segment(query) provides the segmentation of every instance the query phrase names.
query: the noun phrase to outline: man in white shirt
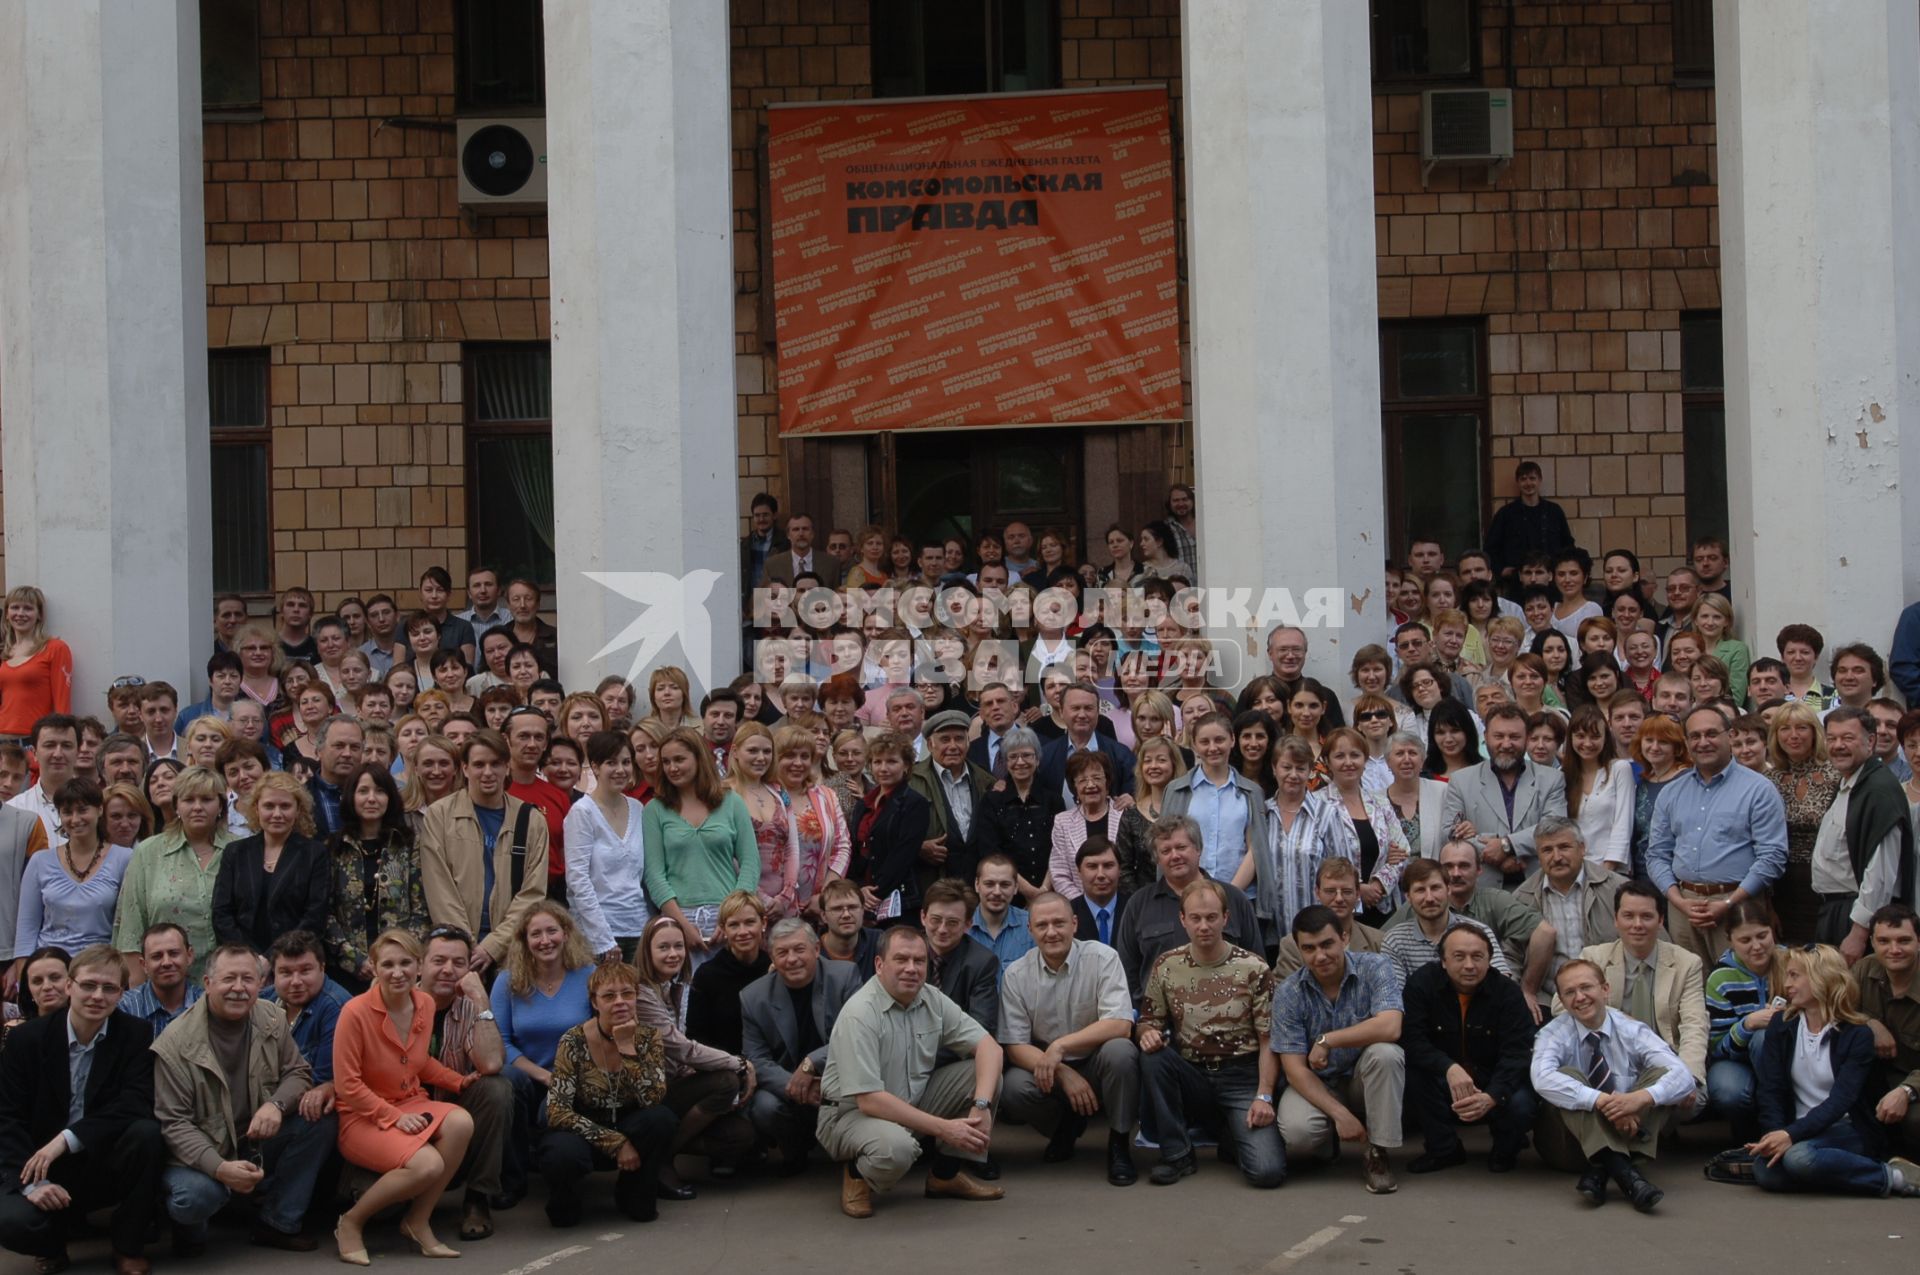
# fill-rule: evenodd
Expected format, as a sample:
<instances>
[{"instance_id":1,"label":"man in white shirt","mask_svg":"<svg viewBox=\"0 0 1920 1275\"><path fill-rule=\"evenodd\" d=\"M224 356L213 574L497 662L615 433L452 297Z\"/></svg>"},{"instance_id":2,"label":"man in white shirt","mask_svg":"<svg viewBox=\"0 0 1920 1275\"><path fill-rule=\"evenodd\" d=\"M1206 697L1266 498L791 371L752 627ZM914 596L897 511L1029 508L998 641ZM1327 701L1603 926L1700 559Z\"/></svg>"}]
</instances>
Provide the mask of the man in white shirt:
<instances>
[{"instance_id":1,"label":"man in white shirt","mask_svg":"<svg viewBox=\"0 0 1920 1275\"><path fill-rule=\"evenodd\" d=\"M454 614L471 624L477 648L480 639L489 631L511 623L512 614L499 604L500 590L498 574L492 567L477 566L470 569L467 577L466 590L469 608Z\"/></svg>"},{"instance_id":2,"label":"man in white shirt","mask_svg":"<svg viewBox=\"0 0 1920 1275\"><path fill-rule=\"evenodd\" d=\"M1605 1202L1610 1179L1639 1212L1650 1212L1665 1194L1641 1174L1634 1161L1653 1159L1661 1129L1695 1090L1693 1077L1671 1048L1649 1027L1608 1007L1609 987L1599 966L1585 959L1569 961L1558 973L1556 987L1567 1010L1536 1035L1530 1079L1542 1101L1535 1145L1544 1162L1582 1175L1576 1189L1596 1206Z\"/></svg>"},{"instance_id":3,"label":"man in white shirt","mask_svg":"<svg viewBox=\"0 0 1920 1275\"><path fill-rule=\"evenodd\" d=\"M1835 798L1821 820L1812 853L1812 888L1822 901L1816 937L1820 942L1837 945L1851 966L1868 952L1870 918L1878 908L1892 901L1911 902L1913 886L1913 833L1901 784L1875 755L1877 724L1870 710L1844 706L1833 709L1824 722L1830 760L1842 778Z\"/></svg>"},{"instance_id":4,"label":"man in white shirt","mask_svg":"<svg viewBox=\"0 0 1920 1275\"><path fill-rule=\"evenodd\" d=\"M47 836L47 844L56 850L65 845L67 839L60 829L60 820L55 805L55 797L61 787L74 777L79 735L78 722L73 716L62 714L48 714L34 723L30 740L39 770L38 782L12 798L7 805L36 815L40 819Z\"/></svg>"}]
</instances>

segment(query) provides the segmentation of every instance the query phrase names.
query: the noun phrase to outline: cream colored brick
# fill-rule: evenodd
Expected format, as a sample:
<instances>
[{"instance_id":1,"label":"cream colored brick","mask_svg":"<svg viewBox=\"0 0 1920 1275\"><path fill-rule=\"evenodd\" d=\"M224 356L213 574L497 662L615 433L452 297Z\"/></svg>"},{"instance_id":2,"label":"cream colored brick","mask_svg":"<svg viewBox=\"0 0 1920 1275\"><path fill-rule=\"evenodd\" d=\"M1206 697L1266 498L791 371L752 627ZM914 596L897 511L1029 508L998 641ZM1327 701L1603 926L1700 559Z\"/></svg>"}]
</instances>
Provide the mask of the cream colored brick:
<instances>
[{"instance_id":1,"label":"cream colored brick","mask_svg":"<svg viewBox=\"0 0 1920 1275\"><path fill-rule=\"evenodd\" d=\"M339 466L341 462L341 430L337 427L324 426L312 428L307 431L309 465L323 467Z\"/></svg>"}]
</instances>

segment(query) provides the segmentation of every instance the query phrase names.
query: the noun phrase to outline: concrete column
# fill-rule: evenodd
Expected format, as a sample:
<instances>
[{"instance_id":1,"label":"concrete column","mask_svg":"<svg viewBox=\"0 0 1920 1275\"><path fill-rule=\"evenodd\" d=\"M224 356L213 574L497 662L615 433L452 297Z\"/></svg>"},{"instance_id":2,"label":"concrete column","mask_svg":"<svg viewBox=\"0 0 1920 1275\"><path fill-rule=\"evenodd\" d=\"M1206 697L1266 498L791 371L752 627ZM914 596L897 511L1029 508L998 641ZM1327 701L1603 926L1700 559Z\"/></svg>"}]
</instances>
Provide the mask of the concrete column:
<instances>
[{"instance_id":1,"label":"concrete column","mask_svg":"<svg viewBox=\"0 0 1920 1275\"><path fill-rule=\"evenodd\" d=\"M1755 655L1774 655L1774 635L1788 621L1811 622L1833 646L1858 639L1886 652L1902 602L1920 594L1920 301L1920 83L1920 10L1909 0L1722 0L1715 7L1731 568L1737 620Z\"/></svg>"},{"instance_id":2,"label":"concrete column","mask_svg":"<svg viewBox=\"0 0 1920 1275\"><path fill-rule=\"evenodd\" d=\"M74 649L76 709L103 712L103 687L119 673L168 678L187 697L201 682L210 645L211 546L198 15L197 0L8 0L0 9L0 404L7 584L36 584L49 595L49 628Z\"/></svg>"},{"instance_id":3,"label":"concrete column","mask_svg":"<svg viewBox=\"0 0 1920 1275\"><path fill-rule=\"evenodd\" d=\"M707 0L570 0L546 6L556 534L561 669L567 685L589 686L601 677L673 662L722 685L739 669L739 533L734 359L728 6Z\"/></svg>"},{"instance_id":4,"label":"concrete column","mask_svg":"<svg viewBox=\"0 0 1920 1275\"><path fill-rule=\"evenodd\" d=\"M1376 294L1368 6L1348 0L1186 0L1182 8L1193 397L1202 584L1216 590L1287 588L1305 611L1308 589L1338 590L1327 619L1309 633L1309 673L1339 687L1354 648L1385 637L1383 485ZM1248 673L1266 669L1263 623L1252 633L1243 622L1232 636Z\"/></svg>"}]
</instances>

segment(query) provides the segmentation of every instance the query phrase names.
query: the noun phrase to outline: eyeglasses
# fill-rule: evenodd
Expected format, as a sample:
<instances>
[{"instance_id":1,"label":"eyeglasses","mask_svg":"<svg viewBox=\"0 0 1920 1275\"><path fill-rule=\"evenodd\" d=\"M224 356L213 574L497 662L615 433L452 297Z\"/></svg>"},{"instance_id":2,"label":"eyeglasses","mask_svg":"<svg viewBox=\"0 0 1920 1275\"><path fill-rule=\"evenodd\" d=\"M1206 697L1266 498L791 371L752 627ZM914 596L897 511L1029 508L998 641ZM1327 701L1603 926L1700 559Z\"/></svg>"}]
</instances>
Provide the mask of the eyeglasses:
<instances>
[{"instance_id":1,"label":"eyeglasses","mask_svg":"<svg viewBox=\"0 0 1920 1275\"><path fill-rule=\"evenodd\" d=\"M147 684L145 678L137 675L120 676L113 680L108 688L109 692L122 690L143 688Z\"/></svg>"}]
</instances>

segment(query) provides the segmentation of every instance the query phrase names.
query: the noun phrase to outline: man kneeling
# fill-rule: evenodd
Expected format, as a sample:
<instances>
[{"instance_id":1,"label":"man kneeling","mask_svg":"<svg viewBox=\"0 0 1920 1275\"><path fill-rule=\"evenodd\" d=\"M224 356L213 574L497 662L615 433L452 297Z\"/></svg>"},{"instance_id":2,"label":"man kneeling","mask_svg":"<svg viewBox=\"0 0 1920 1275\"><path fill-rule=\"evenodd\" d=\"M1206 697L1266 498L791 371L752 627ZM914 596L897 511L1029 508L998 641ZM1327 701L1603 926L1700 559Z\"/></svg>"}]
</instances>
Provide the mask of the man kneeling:
<instances>
[{"instance_id":1,"label":"man kneeling","mask_svg":"<svg viewBox=\"0 0 1920 1275\"><path fill-rule=\"evenodd\" d=\"M1567 1011L1543 1028L1536 1037L1531 1067L1532 1086L1544 1101L1536 1133L1536 1148L1544 1162L1581 1174L1577 1189L1595 1205L1605 1203L1608 1180L1613 1181L1638 1211L1651 1212L1664 1195L1635 1168L1634 1159L1652 1159L1660 1131L1677 1106L1693 1096L1694 1080L1682 1060L1652 1028L1608 1006L1610 990L1600 966L1579 958L1561 966L1555 986Z\"/></svg>"},{"instance_id":2,"label":"man kneeling","mask_svg":"<svg viewBox=\"0 0 1920 1275\"><path fill-rule=\"evenodd\" d=\"M166 1208L177 1229L176 1248L192 1254L204 1245L207 1221L235 1194L250 1196L258 1211L253 1243L284 1250L312 1251L318 1242L300 1230L317 1178L336 1140L336 1117L330 1112L308 1121L296 1108L311 1085L311 1067L297 1047L280 1006L260 1000L259 958L245 945L224 945L210 955L205 978L206 994L164 1030L153 1046L155 1083L154 1111L166 1140L170 1161L163 1174Z\"/></svg>"},{"instance_id":3,"label":"man kneeling","mask_svg":"<svg viewBox=\"0 0 1920 1275\"><path fill-rule=\"evenodd\" d=\"M871 1217L873 1191L892 1188L920 1156L922 1139L936 1140L925 1190L928 1196L978 1200L1001 1199L1004 1190L981 1182L961 1169L961 1161L982 1162L987 1156L1004 1055L1000 1045L967 1013L926 981L929 953L926 936L909 926L886 929L876 948L875 976L847 1001L830 1035L816 1138L832 1160L846 1162L840 1207L851 1218ZM936 1069L936 1057L943 1048L962 1058Z\"/></svg>"}]
</instances>

